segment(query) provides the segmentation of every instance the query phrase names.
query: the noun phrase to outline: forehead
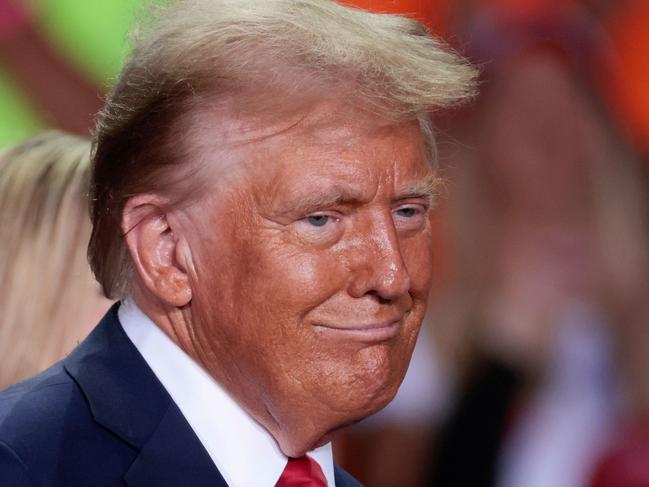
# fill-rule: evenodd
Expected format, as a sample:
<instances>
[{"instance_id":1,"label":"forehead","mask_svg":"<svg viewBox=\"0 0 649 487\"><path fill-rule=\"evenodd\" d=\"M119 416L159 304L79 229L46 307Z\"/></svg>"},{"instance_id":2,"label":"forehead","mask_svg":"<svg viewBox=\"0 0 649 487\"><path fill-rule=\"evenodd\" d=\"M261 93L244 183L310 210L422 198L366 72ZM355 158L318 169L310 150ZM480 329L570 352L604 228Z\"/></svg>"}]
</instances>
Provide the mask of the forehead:
<instances>
[{"instance_id":1,"label":"forehead","mask_svg":"<svg viewBox=\"0 0 649 487\"><path fill-rule=\"evenodd\" d=\"M338 185L366 182L374 186L381 181L389 180L394 184L408 184L412 180L429 178L432 172L422 131L417 121L394 123L340 100L320 102L307 111L279 113L277 119L268 115L229 117L225 119L219 113L205 113L200 127L201 139L199 144L200 158L210 166L212 174L218 174L218 179L223 181L222 176L235 177L257 182L256 186L288 186L297 179L306 184L329 181Z\"/></svg>"},{"instance_id":2,"label":"forehead","mask_svg":"<svg viewBox=\"0 0 649 487\"><path fill-rule=\"evenodd\" d=\"M287 177L293 172L312 172L320 176L334 173L341 177L347 174L352 178L370 178L386 171L394 176L406 172L426 172L429 168L427 164L421 164L427 161L426 148L421 130L416 121L403 123L389 123L377 117L373 117L366 113L343 110L336 111L336 106L323 106L319 111L310 114L292 129L270 138L260 145L259 149L266 162L266 169L270 169L270 163L277 166L277 170Z\"/></svg>"},{"instance_id":3,"label":"forehead","mask_svg":"<svg viewBox=\"0 0 649 487\"><path fill-rule=\"evenodd\" d=\"M323 175L334 170L341 175L348 172L355 177L364 176L387 170L395 175L405 171L425 172L429 170L424 140L420 129L416 122L396 124L371 124L364 120L359 121L350 119L327 125L315 124L276 136L260 145L260 152L276 165L280 171L290 175L291 170L307 169Z\"/></svg>"}]
</instances>

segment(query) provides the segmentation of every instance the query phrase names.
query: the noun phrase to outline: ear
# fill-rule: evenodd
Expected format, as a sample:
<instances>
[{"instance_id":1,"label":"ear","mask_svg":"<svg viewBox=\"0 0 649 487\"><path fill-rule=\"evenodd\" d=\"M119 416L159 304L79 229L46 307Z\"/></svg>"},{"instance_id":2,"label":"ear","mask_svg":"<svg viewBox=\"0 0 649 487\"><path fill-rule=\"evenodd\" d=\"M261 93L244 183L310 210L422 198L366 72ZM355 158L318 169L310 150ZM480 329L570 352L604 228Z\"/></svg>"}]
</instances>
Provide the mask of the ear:
<instances>
[{"instance_id":1,"label":"ear","mask_svg":"<svg viewBox=\"0 0 649 487\"><path fill-rule=\"evenodd\" d=\"M179 236L170 225L166 210L165 201L157 195L141 194L131 198L126 202L122 215L122 229L133 263L142 283L146 289L166 304L176 307L184 306L191 301L192 295L187 268L180 260L187 261L187 249L179 241ZM180 254L184 257L179 260Z\"/></svg>"}]
</instances>

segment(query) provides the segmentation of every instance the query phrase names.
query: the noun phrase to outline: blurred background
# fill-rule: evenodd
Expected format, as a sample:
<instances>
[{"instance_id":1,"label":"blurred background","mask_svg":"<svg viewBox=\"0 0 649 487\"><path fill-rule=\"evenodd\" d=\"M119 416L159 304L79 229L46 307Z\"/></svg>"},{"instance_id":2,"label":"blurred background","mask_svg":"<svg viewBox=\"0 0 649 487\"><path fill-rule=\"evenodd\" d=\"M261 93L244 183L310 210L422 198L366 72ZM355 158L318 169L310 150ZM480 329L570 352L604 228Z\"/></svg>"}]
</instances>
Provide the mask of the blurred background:
<instances>
[{"instance_id":1,"label":"blurred background","mask_svg":"<svg viewBox=\"0 0 649 487\"><path fill-rule=\"evenodd\" d=\"M649 0L351 0L344 3L381 12L399 13L416 17L482 69L480 96L469 107L432 115L438 130L439 171L447 181L444 199L432 217L436 232L436 280L428 314L407 376L395 401L385 410L342 433L335 443L336 459L367 486L632 487L649 486L649 134ZM87 136L104 96L128 51L127 35L143 2L136 0L0 0L0 148L51 127Z\"/></svg>"}]
</instances>

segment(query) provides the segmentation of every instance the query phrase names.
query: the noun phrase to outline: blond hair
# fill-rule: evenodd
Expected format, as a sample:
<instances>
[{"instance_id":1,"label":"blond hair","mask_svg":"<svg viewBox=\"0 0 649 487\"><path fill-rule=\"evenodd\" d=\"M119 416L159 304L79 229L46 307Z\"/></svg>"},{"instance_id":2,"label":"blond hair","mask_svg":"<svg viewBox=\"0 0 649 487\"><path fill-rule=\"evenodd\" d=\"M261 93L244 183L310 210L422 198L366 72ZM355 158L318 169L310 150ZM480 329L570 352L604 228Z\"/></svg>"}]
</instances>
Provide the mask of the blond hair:
<instances>
[{"instance_id":1,"label":"blond hair","mask_svg":"<svg viewBox=\"0 0 649 487\"><path fill-rule=\"evenodd\" d=\"M80 333L78 319L89 292L98 293L98 287L93 290L84 250L90 231L86 200L88 182L90 141L58 132L46 132L16 146L0 152L0 224L3 240L0 250L0 308L2 312L0 327L0 388L38 372L61 357L65 344Z\"/></svg>"},{"instance_id":2,"label":"blond hair","mask_svg":"<svg viewBox=\"0 0 649 487\"><path fill-rule=\"evenodd\" d=\"M192 148L182 143L192 128L192 117L201 107L230 102L228 106L239 113L283 113L287 106L306 110L308 101L343 95L362 109L370 110L389 121L418 120L431 151L434 147L428 111L453 105L474 94L476 71L466 61L433 38L419 22L401 16L371 13L326 0L181 0L160 8L136 31L134 50L104 108L96 132L93 179L91 183L93 232L89 249L89 261L107 296L118 297L127 293L132 268L121 232L121 214L126 200L135 194L154 191L171 195L179 200L195 190L179 172L191 157Z\"/></svg>"}]
</instances>

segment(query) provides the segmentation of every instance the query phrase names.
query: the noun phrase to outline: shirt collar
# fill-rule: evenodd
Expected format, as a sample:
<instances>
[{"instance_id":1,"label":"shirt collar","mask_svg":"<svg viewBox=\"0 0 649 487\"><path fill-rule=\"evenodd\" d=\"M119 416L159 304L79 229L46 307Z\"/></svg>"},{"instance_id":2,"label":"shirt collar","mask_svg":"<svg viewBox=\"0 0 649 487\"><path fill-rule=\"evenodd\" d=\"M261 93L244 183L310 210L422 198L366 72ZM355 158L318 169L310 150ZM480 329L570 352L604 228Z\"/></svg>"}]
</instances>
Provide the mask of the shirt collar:
<instances>
[{"instance_id":1,"label":"shirt collar","mask_svg":"<svg viewBox=\"0 0 649 487\"><path fill-rule=\"evenodd\" d=\"M229 486L234 487L247 487L274 486L281 475L287 462L287 457L282 453L273 437L241 408L215 380L179 347L131 300L123 301L118 311L119 320L125 332L172 398L190 425ZM308 453L321 467L330 487L335 487L332 446L328 443Z\"/></svg>"}]
</instances>

